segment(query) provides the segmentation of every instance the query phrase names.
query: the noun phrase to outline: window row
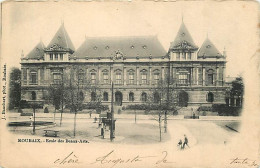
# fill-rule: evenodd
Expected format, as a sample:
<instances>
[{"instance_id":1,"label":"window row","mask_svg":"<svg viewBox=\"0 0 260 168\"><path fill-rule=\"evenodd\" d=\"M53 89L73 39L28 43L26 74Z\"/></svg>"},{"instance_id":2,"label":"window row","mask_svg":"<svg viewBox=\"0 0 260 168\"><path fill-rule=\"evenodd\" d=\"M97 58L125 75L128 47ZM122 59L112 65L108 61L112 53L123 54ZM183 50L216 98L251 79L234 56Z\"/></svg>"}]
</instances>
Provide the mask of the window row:
<instances>
[{"instance_id":1,"label":"window row","mask_svg":"<svg viewBox=\"0 0 260 168\"><path fill-rule=\"evenodd\" d=\"M190 52L177 52L176 55L176 60L181 60L179 59L184 60L191 60L192 58L192 53Z\"/></svg>"},{"instance_id":2,"label":"window row","mask_svg":"<svg viewBox=\"0 0 260 168\"><path fill-rule=\"evenodd\" d=\"M128 99L130 102L134 102L135 100L135 96L133 92L130 92L128 95ZM143 92L141 95L141 100L142 102L146 102L147 100L147 93ZM97 94L95 92L91 92L91 101L97 101ZM109 99L109 95L108 92L104 92L103 95L103 99L101 100L106 101L110 100ZM123 98L122 95L122 94L120 91L121 95L121 102ZM83 94L82 91L81 94Z\"/></svg>"},{"instance_id":3,"label":"window row","mask_svg":"<svg viewBox=\"0 0 260 168\"><path fill-rule=\"evenodd\" d=\"M60 54L56 53L52 54L54 53L50 53L49 57L51 61L52 60L63 60L63 55L61 52Z\"/></svg>"}]
</instances>

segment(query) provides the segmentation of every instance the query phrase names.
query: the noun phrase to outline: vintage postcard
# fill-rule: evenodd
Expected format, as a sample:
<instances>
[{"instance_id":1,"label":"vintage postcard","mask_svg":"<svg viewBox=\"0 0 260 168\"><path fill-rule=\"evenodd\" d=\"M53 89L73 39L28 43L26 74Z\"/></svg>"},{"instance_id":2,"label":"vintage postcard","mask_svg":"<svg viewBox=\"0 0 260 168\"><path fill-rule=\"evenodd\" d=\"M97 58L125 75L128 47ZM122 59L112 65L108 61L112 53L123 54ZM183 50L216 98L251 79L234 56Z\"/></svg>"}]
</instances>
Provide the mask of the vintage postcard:
<instances>
[{"instance_id":1,"label":"vintage postcard","mask_svg":"<svg viewBox=\"0 0 260 168\"><path fill-rule=\"evenodd\" d=\"M151 168L155 167L170 168L240 168L260 168L260 109L259 24L259 4L255 1L129 1L6 1L1 4L1 87L0 166L8 168L53 167L130 168Z\"/></svg>"}]
</instances>

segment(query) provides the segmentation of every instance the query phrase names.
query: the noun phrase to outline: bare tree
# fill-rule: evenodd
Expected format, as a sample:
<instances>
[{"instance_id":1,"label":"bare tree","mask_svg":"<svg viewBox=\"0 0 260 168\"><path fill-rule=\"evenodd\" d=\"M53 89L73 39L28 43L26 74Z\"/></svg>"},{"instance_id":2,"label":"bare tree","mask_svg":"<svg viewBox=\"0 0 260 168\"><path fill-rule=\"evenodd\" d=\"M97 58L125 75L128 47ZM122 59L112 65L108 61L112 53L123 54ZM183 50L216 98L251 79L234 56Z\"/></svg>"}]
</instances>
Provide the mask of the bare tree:
<instances>
[{"instance_id":1,"label":"bare tree","mask_svg":"<svg viewBox=\"0 0 260 168\"><path fill-rule=\"evenodd\" d=\"M160 140L161 142L161 122L164 121L164 131L166 134L167 130L167 121L168 115L171 110L175 110L176 108L175 104L169 102L173 102L174 95L172 87L170 87L170 77L168 76L167 75L166 79L161 79L157 81L157 83L152 90L150 95L148 96L147 103L149 108L150 106L150 109L154 109L158 110L158 116L154 116L154 118L159 124ZM164 119L163 117L164 115Z\"/></svg>"}]
</instances>

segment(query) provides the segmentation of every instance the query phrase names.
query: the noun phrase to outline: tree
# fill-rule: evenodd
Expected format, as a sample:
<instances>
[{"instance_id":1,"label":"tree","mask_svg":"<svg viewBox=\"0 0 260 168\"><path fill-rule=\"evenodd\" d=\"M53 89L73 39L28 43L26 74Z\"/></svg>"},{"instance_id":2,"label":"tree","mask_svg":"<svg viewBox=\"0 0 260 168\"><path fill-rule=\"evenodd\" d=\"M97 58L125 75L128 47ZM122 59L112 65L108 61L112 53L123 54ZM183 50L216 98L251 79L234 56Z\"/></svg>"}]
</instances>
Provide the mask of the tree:
<instances>
[{"instance_id":1,"label":"tree","mask_svg":"<svg viewBox=\"0 0 260 168\"><path fill-rule=\"evenodd\" d=\"M9 93L9 110L14 109L14 107L16 107L20 108L21 94L21 73L20 69L16 68L12 68L11 71L10 76Z\"/></svg>"},{"instance_id":2,"label":"tree","mask_svg":"<svg viewBox=\"0 0 260 168\"><path fill-rule=\"evenodd\" d=\"M153 88L147 102L150 107L150 109L157 109L158 111L158 120L157 118L157 117L154 117L156 121L158 121L159 125L160 139L161 142L161 124L162 120L164 121L164 131L166 134L167 130L167 120L169 112L169 111L174 110L176 109L175 105L169 103L174 101L173 100L174 95L170 86L170 78L168 74L166 78L167 79L161 79L157 81L157 85ZM164 114L164 118L163 120L162 117L163 115L161 114Z\"/></svg>"},{"instance_id":3,"label":"tree","mask_svg":"<svg viewBox=\"0 0 260 168\"><path fill-rule=\"evenodd\" d=\"M244 92L244 88L243 81L242 77L238 77L233 81L232 82L232 87L230 91L231 95L232 96L236 96L234 95L239 96L243 96Z\"/></svg>"},{"instance_id":4,"label":"tree","mask_svg":"<svg viewBox=\"0 0 260 168\"><path fill-rule=\"evenodd\" d=\"M73 66L68 73L63 72L63 91L63 98L65 99L62 99L69 108L70 106L70 111L74 113L74 130L73 132L75 138L76 134L76 118L78 111L81 111L83 106L84 96L83 91L91 91L97 93L98 88L97 87L96 83L91 84L90 78L89 80L83 69L83 67L77 66ZM100 100L99 96L97 96L95 101L100 101Z\"/></svg>"},{"instance_id":5,"label":"tree","mask_svg":"<svg viewBox=\"0 0 260 168\"><path fill-rule=\"evenodd\" d=\"M51 94L49 94L51 101L51 102L54 106L55 107L54 116L54 122L55 124L55 120L56 110L59 110L62 103L62 107L63 106L62 102L63 96L63 92L64 92L63 88L63 84L62 83L60 84L56 84L50 85L49 92ZM62 110L61 115L60 125L61 127L62 118L62 114L63 110ZM63 109L63 107L61 108Z\"/></svg>"}]
</instances>

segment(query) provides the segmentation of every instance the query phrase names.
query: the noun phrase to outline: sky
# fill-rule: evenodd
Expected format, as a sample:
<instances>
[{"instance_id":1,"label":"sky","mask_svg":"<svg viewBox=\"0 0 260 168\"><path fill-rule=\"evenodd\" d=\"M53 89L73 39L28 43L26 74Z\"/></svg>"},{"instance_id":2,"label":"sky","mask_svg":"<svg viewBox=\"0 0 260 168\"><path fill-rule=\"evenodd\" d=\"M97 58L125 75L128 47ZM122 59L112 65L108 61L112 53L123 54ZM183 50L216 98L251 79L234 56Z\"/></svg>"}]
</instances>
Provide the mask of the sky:
<instances>
[{"instance_id":1,"label":"sky","mask_svg":"<svg viewBox=\"0 0 260 168\"><path fill-rule=\"evenodd\" d=\"M10 67L15 66L20 68L20 59L22 51L25 55L29 53L40 40L47 46L63 21L68 33L76 49L82 44L86 37L115 36L133 36L156 35L167 52L171 41L173 41L183 20L193 39L196 45L200 47L207 36L213 42L220 52L223 52L225 46L227 57L227 66L226 75L235 76L242 74L248 65L250 58L256 53L258 38L257 30L258 14L257 16L258 6L257 2L251 1L206 1L154 2L143 1L135 2L80 2L64 1L60 2L51 1L47 2L5 2L2 8L3 12L2 21L2 41L1 62L6 63Z\"/></svg>"}]
</instances>

